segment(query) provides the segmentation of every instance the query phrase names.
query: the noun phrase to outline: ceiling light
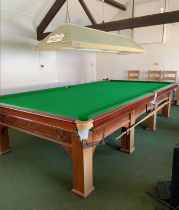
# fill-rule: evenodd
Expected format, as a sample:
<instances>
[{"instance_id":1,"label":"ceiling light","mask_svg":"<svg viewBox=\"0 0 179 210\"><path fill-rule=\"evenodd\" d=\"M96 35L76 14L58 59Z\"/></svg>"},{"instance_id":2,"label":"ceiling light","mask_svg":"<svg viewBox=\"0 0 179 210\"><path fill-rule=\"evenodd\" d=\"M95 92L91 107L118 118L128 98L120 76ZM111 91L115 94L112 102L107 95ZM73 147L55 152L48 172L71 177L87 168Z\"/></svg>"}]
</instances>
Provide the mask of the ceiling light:
<instances>
[{"instance_id":1,"label":"ceiling light","mask_svg":"<svg viewBox=\"0 0 179 210\"><path fill-rule=\"evenodd\" d=\"M69 52L92 53L109 54L125 54L140 53L144 53L145 51L141 46L132 39L121 35L102 31L85 27L75 25L67 23L69 24L64 24L60 26L50 34L46 38L39 42L34 48L38 51L46 51Z\"/></svg>"}]
</instances>

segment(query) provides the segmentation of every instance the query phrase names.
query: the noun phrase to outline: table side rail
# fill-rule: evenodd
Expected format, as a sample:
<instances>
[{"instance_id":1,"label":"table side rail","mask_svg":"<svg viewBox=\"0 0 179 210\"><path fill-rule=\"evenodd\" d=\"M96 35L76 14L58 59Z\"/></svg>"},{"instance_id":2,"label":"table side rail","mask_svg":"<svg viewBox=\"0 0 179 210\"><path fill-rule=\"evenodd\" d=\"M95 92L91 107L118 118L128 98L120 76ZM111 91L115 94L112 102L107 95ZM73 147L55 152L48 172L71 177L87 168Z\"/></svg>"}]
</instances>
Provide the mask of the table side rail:
<instances>
[{"instance_id":1,"label":"table side rail","mask_svg":"<svg viewBox=\"0 0 179 210\"><path fill-rule=\"evenodd\" d=\"M97 129L105 124L106 124L123 115L127 113L129 113L133 111L139 107L146 105L150 106L151 105L147 103L149 103L153 100L156 92L157 92L157 99L160 100L156 103L160 103L165 101L170 98L170 94L172 90L173 90L179 85L175 84L174 84L167 87L163 88L158 91L156 91L153 93L147 94L147 95L131 101L109 110L108 110L104 113L93 116L93 117L91 118L95 120L93 130Z\"/></svg>"},{"instance_id":2,"label":"table side rail","mask_svg":"<svg viewBox=\"0 0 179 210\"><path fill-rule=\"evenodd\" d=\"M30 121L31 120L42 124L46 124L46 125L58 127L62 129L71 131L76 132L76 126L75 122L76 118L72 118L59 115L55 114L48 113L25 108L9 105L0 103L0 113L10 115L14 117L25 119Z\"/></svg>"},{"instance_id":3,"label":"table side rail","mask_svg":"<svg viewBox=\"0 0 179 210\"><path fill-rule=\"evenodd\" d=\"M94 128L95 129L103 125L104 124L108 123L113 120L121 116L131 112L139 107L143 105L151 102L154 98L155 94L153 93L149 94L146 94L148 95L139 98L118 106L112 109L106 111L106 112L93 116L93 117L91 118L95 120L93 129Z\"/></svg>"},{"instance_id":4,"label":"table side rail","mask_svg":"<svg viewBox=\"0 0 179 210\"><path fill-rule=\"evenodd\" d=\"M174 84L170 85L161 89L157 90L159 91L154 91L157 92L157 97L161 96L167 93L173 91L171 90L175 90L178 86L178 84Z\"/></svg>"}]
</instances>

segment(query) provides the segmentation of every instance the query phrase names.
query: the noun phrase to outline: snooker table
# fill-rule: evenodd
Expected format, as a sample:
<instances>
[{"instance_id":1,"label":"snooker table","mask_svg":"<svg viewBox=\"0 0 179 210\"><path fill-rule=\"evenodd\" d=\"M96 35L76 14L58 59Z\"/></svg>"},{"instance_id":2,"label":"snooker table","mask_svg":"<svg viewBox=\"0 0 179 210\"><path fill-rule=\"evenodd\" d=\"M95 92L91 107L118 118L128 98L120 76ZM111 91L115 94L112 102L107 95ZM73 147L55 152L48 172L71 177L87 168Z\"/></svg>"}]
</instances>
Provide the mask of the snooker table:
<instances>
[{"instance_id":1,"label":"snooker table","mask_svg":"<svg viewBox=\"0 0 179 210\"><path fill-rule=\"evenodd\" d=\"M162 108L162 115L166 117L170 115L170 101L173 93L173 90L177 88L177 84L165 82L132 81L114 80L106 80L102 81L76 85L25 92L0 96L0 130L1 134L0 145L0 154L2 155L11 151L9 143L8 128L16 129L45 139L56 143L62 146L68 153L71 159L73 168L73 187L72 192L84 198L88 196L94 189L93 182L93 169L92 158L97 144L104 138L120 128L124 130L134 125L137 118L142 114L150 111L163 102L169 101L169 103ZM134 152L134 128L121 137L121 151L128 153ZM146 129L154 131L156 128L156 113L146 120ZM86 142L91 146L81 147Z\"/></svg>"}]
</instances>

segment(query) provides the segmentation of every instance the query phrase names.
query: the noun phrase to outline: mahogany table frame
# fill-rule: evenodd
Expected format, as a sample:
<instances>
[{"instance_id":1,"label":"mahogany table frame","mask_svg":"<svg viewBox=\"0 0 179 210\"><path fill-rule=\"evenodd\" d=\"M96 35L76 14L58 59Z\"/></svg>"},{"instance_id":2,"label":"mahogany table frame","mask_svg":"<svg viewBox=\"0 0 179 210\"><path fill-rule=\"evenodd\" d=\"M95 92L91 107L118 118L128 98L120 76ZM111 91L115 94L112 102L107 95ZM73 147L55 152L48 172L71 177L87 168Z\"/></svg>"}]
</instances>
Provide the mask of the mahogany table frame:
<instances>
[{"instance_id":1,"label":"mahogany table frame","mask_svg":"<svg viewBox=\"0 0 179 210\"><path fill-rule=\"evenodd\" d=\"M81 147L78 134L76 132L76 123L75 125L76 118L74 118L33 110L0 103L0 155L10 152L11 150L9 142L8 128L13 128L45 139L56 143L62 146L68 153L71 159L73 168L73 187L72 192L84 198L85 198L94 190L93 181L93 166L92 162L95 147L84 149ZM154 105L150 103L154 98L155 93L151 93L114 108L97 115L90 118L94 120L93 127L93 131L89 131L89 137L88 142L93 142L101 140L103 136L103 128L105 125L105 137L109 135L120 128L128 128L133 125L138 117L142 114L146 112L146 106L148 111L153 109ZM134 145L134 128L127 134L121 137L121 151L128 153L132 153L135 150ZM173 90L177 88L177 84L173 84L157 91L157 104L170 100ZM155 115L146 120L146 129L154 131L156 128L156 113ZM162 108L162 116L166 117L170 117L170 104Z\"/></svg>"}]
</instances>

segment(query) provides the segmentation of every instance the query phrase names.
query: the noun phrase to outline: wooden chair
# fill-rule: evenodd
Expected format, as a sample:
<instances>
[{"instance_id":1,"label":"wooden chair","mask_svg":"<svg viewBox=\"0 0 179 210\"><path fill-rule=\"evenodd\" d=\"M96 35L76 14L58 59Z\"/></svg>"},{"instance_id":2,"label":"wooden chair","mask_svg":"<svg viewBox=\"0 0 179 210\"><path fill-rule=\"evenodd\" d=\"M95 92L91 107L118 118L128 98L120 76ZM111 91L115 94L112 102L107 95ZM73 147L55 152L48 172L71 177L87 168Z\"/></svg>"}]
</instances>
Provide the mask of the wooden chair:
<instances>
[{"instance_id":1,"label":"wooden chair","mask_svg":"<svg viewBox=\"0 0 179 210\"><path fill-rule=\"evenodd\" d=\"M165 81L171 81L175 83L176 83L177 79L177 71L165 71L164 69L163 73L163 77L162 81L164 82ZM172 76L170 76L170 75L174 75ZM169 75L168 77L167 75L168 75Z\"/></svg>"},{"instance_id":2,"label":"wooden chair","mask_svg":"<svg viewBox=\"0 0 179 210\"><path fill-rule=\"evenodd\" d=\"M165 81L171 81L175 83L177 82L177 71L165 71L164 69L163 73L163 77L162 81L164 82ZM174 91L173 95L172 104L174 104L175 97L176 93L176 91ZM177 104L178 106L179 97L178 99L179 95L177 98Z\"/></svg>"},{"instance_id":3,"label":"wooden chair","mask_svg":"<svg viewBox=\"0 0 179 210\"><path fill-rule=\"evenodd\" d=\"M129 70L128 73L128 80L139 80L140 70Z\"/></svg>"},{"instance_id":4,"label":"wooden chair","mask_svg":"<svg viewBox=\"0 0 179 210\"><path fill-rule=\"evenodd\" d=\"M148 81L161 81L161 70L151 70L153 71L149 70L148 73Z\"/></svg>"}]
</instances>

